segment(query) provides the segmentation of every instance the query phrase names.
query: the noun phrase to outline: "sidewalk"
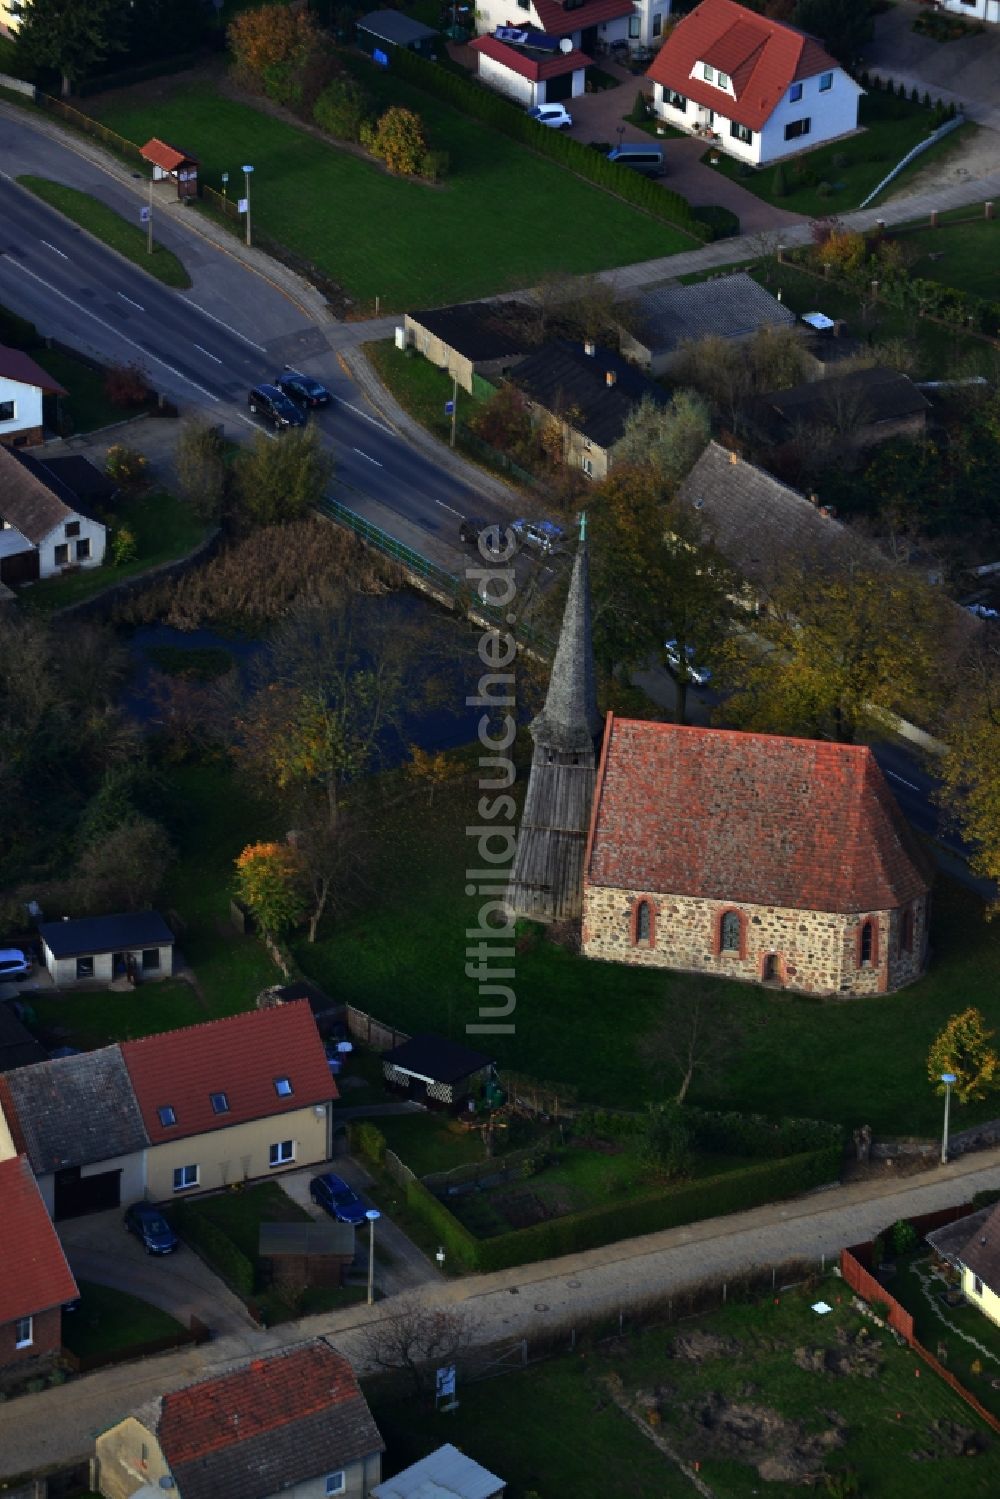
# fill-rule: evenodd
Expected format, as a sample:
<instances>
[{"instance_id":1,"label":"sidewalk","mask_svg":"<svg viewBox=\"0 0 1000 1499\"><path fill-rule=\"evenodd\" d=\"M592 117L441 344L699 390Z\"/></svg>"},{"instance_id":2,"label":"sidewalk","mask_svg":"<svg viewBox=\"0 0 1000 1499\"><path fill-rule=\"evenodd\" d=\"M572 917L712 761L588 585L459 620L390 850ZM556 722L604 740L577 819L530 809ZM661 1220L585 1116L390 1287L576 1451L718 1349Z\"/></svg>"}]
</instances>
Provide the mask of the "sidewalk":
<instances>
[{"instance_id":1,"label":"sidewalk","mask_svg":"<svg viewBox=\"0 0 1000 1499\"><path fill-rule=\"evenodd\" d=\"M525 1337L552 1326L572 1327L574 1321L630 1308L692 1282L796 1258L833 1263L841 1247L867 1239L895 1220L964 1202L979 1190L1000 1188L1000 1148L965 1157L926 1174L894 1182L889 1178L833 1188L739 1214L678 1228L546 1262L423 1287L422 1299L434 1305L467 1307L475 1323L475 1341L484 1344ZM228 1339L95 1373L60 1387L0 1404L0 1479L89 1455L96 1433L146 1399L212 1374L251 1351L259 1354L317 1336L328 1336L362 1373L365 1369L365 1326L383 1315L383 1304L314 1317L235 1340Z\"/></svg>"}]
</instances>

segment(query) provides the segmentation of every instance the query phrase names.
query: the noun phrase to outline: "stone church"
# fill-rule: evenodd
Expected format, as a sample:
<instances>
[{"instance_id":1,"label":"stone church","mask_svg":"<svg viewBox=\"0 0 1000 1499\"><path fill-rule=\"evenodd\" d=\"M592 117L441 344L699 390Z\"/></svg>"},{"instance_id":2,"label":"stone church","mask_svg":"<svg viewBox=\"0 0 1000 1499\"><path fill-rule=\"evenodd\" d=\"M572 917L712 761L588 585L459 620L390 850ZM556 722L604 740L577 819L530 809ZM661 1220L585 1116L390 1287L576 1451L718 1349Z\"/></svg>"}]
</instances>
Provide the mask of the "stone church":
<instances>
[{"instance_id":1,"label":"stone church","mask_svg":"<svg viewBox=\"0 0 1000 1499\"><path fill-rule=\"evenodd\" d=\"M586 541L581 535L545 706L530 727L535 749L507 900L517 914L543 920L582 918L582 952L595 959L721 975L817 995L863 995L893 991L919 976L925 968L931 869L868 747L625 719L607 715L598 769L594 758L602 728L594 693Z\"/></svg>"}]
</instances>

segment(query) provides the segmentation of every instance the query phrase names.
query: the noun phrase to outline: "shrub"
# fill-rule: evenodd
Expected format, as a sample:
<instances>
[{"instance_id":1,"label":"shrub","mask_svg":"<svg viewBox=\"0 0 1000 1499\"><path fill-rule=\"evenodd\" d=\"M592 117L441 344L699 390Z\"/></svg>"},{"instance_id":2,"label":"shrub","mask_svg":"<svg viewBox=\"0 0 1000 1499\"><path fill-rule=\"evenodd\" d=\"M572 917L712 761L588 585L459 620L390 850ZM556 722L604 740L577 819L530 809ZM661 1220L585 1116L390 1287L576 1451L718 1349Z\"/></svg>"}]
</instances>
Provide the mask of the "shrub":
<instances>
[{"instance_id":1,"label":"shrub","mask_svg":"<svg viewBox=\"0 0 1000 1499\"><path fill-rule=\"evenodd\" d=\"M215 524L222 517L228 488L229 472L226 462L225 443L222 428L205 422L195 421L184 426L176 444L174 458L180 492L202 519Z\"/></svg>"},{"instance_id":2,"label":"shrub","mask_svg":"<svg viewBox=\"0 0 1000 1499\"><path fill-rule=\"evenodd\" d=\"M648 119L651 113L649 100L644 90L640 89L636 95L630 117L635 122L642 122Z\"/></svg>"},{"instance_id":3,"label":"shrub","mask_svg":"<svg viewBox=\"0 0 1000 1499\"><path fill-rule=\"evenodd\" d=\"M420 175L432 182L439 182L447 175L450 164L450 157L448 152L441 150L428 150L423 156L420 166Z\"/></svg>"},{"instance_id":4,"label":"shrub","mask_svg":"<svg viewBox=\"0 0 1000 1499\"><path fill-rule=\"evenodd\" d=\"M917 1232L909 1222L901 1219L892 1225L891 1232L894 1253L898 1256L907 1254L918 1246L919 1240Z\"/></svg>"},{"instance_id":5,"label":"shrub","mask_svg":"<svg viewBox=\"0 0 1000 1499\"><path fill-rule=\"evenodd\" d=\"M318 127L335 138L356 142L360 139L361 126L371 113L371 104L368 94L355 79L347 77L334 79L322 92L317 99L313 111L313 118Z\"/></svg>"},{"instance_id":6,"label":"shrub","mask_svg":"<svg viewBox=\"0 0 1000 1499\"><path fill-rule=\"evenodd\" d=\"M427 145L421 120L415 112L400 106L391 106L380 118L377 125L373 149L385 162L390 171L401 175L412 176L418 173L427 151Z\"/></svg>"},{"instance_id":7,"label":"shrub","mask_svg":"<svg viewBox=\"0 0 1000 1499\"><path fill-rule=\"evenodd\" d=\"M788 191L786 176L783 165L780 162L774 169L772 177L772 196L778 198L786 196Z\"/></svg>"},{"instance_id":8,"label":"shrub","mask_svg":"<svg viewBox=\"0 0 1000 1499\"><path fill-rule=\"evenodd\" d=\"M919 89L915 86L913 86L910 96L911 100L916 106L920 101Z\"/></svg>"},{"instance_id":9,"label":"shrub","mask_svg":"<svg viewBox=\"0 0 1000 1499\"><path fill-rule=\"evenodd\" d=\"M713 241L738 235L740 231L740 220L736 213L722 205L708 205L692 208L692 214L697 222L705 225L709 232L708 237Z\"/></svg>"},{"instance_id":10,"label":"shrub","mask_svg":"<svg viewBox=\"0 0 1000 1499\"><path fill-rule=\"evenodd\" d=\"M107 452L105 466L107 475L117 484L130 488L138 488L148 477L149 463L144 454L123 444L114 444Z\"/></svg>"},{"instance_id":11,"label":"shrub","mask_svg":"<svg viewBox=\"0 0 1000 1499\"><path fill-rule=\"evenodd\" d=\"M359 124L358 141L365 149L375 153L376 149L377 129L376 121L365 119Z\"/></svg>"},{"instance_id":12,"label":"shrub","mask_svg":"<svg viewBox=\"0 0 1000 1499\"><path fill-rule=\"evenodd\" d=\"M835 152L831 158L831 164L835 169L842 170L848 166L849 162L849 158L845 152Z\"/></svg>"},{"instance_id":13,"label":"shrub","mask_svg":"<svg viewBox=\"0 0 1000 1499\"><path fill-rule=\"evenodd\" d=\"M120 566L134 561L138 555L138 547L136 537L132 531L126 527L121 527L114 534L112 544L113 562L115 566Z\"/></svg>"},{"instance_id":14,"label":"shrub","mask_svg":"<svg viewBox=\"0 0 1000 1499\"><path fill-rule=\"evenodd\" d=\"M651 1107L646 1117L640 1141L640 1156L669 1179L688 1173L692 1162L691 1142L692 1132L682 1105L672 1102L663 1105Z\"/></svg>"},{"instance_id":15,"label":"shrub","mask_svg":"<svg viewBox=\"0 0 1000 1499\"><path fill-rule=\"evenodd\" d=\"M825 197L833 196L834 188L830 182L824 180L819 183L816 189L818 196Z\"/></svg>"},{"instance_id":16,"label":"shrub","mask_svg":"<svg viewBox=\"0 0 1000 1499\"><path fill-rule=\"evenodd\" d=\"M383 1133L373 1124L363 1122L353 1125L351 1132L351 1146L378 1166L383 1163L388 1143Z\"/></svg>"},{"instance_id":17,"label":"shrub","mask_svg":"<svg viewBox=\"0 0 1000 1499\"><path fill-rule=\"evenodd\" d=\"M929 91L925 91L922 101L923 107L929 110L932 106L932 103Z\"/></svg>"},{"instance_id":18,"label":"shrub","mask_svg":"<svg viewBox=\"0 0 1000 1499\"><path fill-rule=\"evenodd\" d=\"M135 364L110 366L105 373L104 382L105 394L112 403L122 407L131 408L144 406L152 395L145 372Z\"/></svg>"}]
</instances>

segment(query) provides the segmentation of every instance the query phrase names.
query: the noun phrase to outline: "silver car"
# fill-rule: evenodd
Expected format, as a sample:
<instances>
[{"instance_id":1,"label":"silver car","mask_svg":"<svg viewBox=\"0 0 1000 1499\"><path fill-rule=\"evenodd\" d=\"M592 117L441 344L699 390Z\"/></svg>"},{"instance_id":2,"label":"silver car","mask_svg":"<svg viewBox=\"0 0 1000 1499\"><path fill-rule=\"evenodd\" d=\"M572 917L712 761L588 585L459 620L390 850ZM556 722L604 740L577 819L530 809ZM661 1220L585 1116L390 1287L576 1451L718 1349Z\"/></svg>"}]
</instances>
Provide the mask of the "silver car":
<instances>
[{"instance_id":1,"label":"silver car","mask_svg":"<svg viewBox=\"0 0 1000 1499\"><path fill-rule=\"evenodd\" d=\"M30 975L34 966L31 958L19 949L0 949L0 981L26 977Z\"/></svg>"}]
</instances>

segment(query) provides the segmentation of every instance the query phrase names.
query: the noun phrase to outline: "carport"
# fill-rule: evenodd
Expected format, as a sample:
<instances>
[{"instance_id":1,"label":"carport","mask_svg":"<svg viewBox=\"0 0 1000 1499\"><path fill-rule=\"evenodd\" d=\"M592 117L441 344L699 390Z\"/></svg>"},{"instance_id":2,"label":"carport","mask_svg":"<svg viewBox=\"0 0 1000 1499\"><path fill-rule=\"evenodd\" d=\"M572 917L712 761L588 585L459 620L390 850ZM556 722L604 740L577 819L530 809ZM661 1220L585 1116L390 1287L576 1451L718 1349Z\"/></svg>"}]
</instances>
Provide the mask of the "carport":
<instances>
[{"instance_id":1,"label":"carport","mask_svg":"<svg viewBox=\"0 0 1000 1499\"><path fill-rule=\"evenodd\" d=\"M54 1219L62 1219L118 1207L121 1203L121 1167L85 1175L81 1166L74 1166L55 1172L53 1183Z\"/></svg>"}]
</instances>

